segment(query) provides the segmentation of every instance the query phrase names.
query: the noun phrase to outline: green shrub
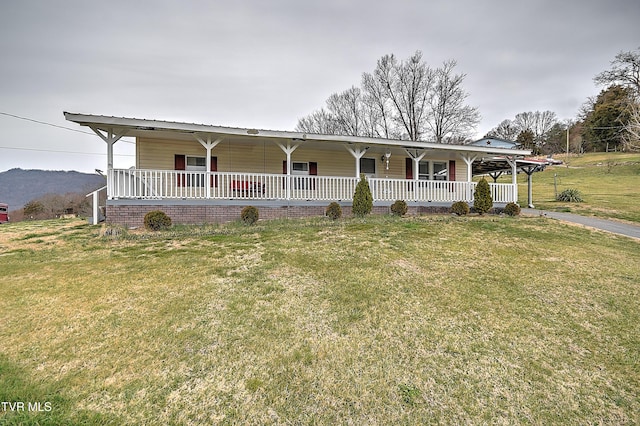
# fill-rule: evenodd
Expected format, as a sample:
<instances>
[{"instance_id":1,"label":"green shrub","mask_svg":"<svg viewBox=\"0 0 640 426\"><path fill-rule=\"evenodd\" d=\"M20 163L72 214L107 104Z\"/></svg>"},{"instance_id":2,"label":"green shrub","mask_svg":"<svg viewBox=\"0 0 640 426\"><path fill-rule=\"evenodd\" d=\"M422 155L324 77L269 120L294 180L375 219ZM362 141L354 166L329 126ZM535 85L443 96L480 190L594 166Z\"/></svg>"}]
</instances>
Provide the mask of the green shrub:
<instances>
[{"instance_id":1,"label":"green shrub","mask_svg":"<svg viewBox=\"0 0 640 426\"><path fill-rule=\"evenodd\" d=\"M259 220L259 213L257 208L253 206L245 206L241 212L241 218L243 222L247 225L252 225Z\"/></svg>"},{"instance_id":2,"label":"green shrub","mask_svg":"<svg viewBox=\"0 0 640 426\"><path fill-rule=\"evenodd\" d=\"M482 215L490 211L493 206L493 202L491 194L491 190L489 184L485 178L483 177L478 183L474 192L474 204L473 204L475 211Z\"/></svg>"},{"instance_id":3,"label":"green shrub","mask_svg":"<svg viewBox=\"0 0 640 426\"><path fill-rule=\"evenodd\" d=\"M390 206L390 210L393 215L399 216L403 216L407 213L408 209L407 203L405 201L401 200L397 200Z\"/></svg>"},{"instance_id":4,"label":"green shrub","mask_svg":"<svg viewBox=\"0 0 640 426\"><path fill-rule=\"evenodd\" d=\"M466 202L462 201L458 201L458 202L453 203L451 207L451 213L453 213L459 216L464 216L468 214L469 214L470 210L469 206Z\"/></svg>"},{"instance_id":5,"label":"green shrub","mask_svg":"<svg viewBox=\"0 0 640 426\"><path fill-rule=\"evenodd\" d=\"M521 210L520 206L515 203L511 202L505 206L504 210L504 214L511 216L516 216L520 215L521 211Z\"/></svg>"},{"instance_id":6,"label":"green shrub","mask_svg":"<svg viewBox=\"0 0 640 426\"><path fill-rule=\"evenodd\" d=\"M373 199L368 182L363 174L360 174L360 180L356 186L355 193L353 198L352 211L355 216L362 217L370 213L371 213L373 205Z\"/></svg>"},{"instance_id":7,"label":"green shrub","mask_svg":"<svg viewBox=\"0 0 640 426\"><path fill-rule=\"evenodd\" d=\"M144 225L147 230L156 231L168 229L172 223L171 219L168 215L163 212L159 210L155 210L147 213L144 217Z\"/></svg>"},{"instance_id":8,"label":"green shrub","mask_svg":"<svg viewBox=\"0 0 640 426\"><path fill-rule=\"evenodd\" d=\"M563 191L559 194L557 195L556 199L557 201L570 202L575 202L577 203L585 201L582 198L581 193L576 189L574 189L570 188Z\"/></svg>"},{"instance_id":9,"label":"green shrub","mask_svg":"<svg viewBox=\"0 0 640 426\"><path fill-rule=\"evenodd\" d=\"M333 202L329 204L329 205L326 209L326 214L330 219L335 220L339 219L342 215L342 210L340 205L336 202Z\"/></svg>"}]
</instances>

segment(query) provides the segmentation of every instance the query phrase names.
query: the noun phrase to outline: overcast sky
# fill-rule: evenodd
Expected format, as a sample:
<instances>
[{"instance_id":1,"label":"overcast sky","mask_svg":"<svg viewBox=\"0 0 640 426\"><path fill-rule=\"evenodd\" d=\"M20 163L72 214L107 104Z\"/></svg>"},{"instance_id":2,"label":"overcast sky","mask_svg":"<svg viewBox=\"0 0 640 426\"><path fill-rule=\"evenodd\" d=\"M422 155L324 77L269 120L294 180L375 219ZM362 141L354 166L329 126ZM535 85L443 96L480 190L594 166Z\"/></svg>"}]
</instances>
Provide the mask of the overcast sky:
<instances>
[{"instance_id":1,"label":"overcast sky","mask_svg":"<svg viewBox=\"0 0 640 426\"><path fill-rule=\"evenodd\" d=\"M293 130L298 119L322 107L329 95L359 84L363 72L371 72L382 55L392 53L404 60L418 49L433 68L452 58L458 62L457 71L467 74L464 86L469 93L468 104L478 107L483 118L475 135L479 138L502 121L524 111L551 110L561 119L575 118L581 103L601 90L592 83L594 75L606 69L617 53L640 48L640 2L636 0L479 1L475 0L411 1L332 0L314 1L292 0L177 1L1 0L0 5L0 172L16 167L28 169L75 170L89 172L106 167L106 145L98 137L12 117L8 114L83 131L90 131L64 120L62 111L278 130ZM121 142L115 145L115 168L134 165L134 144Z\"/></svg>"}]
</instances>

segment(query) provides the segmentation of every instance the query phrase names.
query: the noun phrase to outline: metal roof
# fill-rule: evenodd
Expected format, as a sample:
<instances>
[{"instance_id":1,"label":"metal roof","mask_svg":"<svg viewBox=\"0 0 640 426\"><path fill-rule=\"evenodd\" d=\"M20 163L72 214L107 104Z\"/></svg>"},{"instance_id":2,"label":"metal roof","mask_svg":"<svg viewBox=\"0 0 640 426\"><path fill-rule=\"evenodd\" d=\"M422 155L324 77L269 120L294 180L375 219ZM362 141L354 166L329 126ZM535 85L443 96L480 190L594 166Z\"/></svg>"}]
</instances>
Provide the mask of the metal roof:
<instances>
[{"instance_id":1,"label":"metal roof","mask_svg":"<svg viewBox=\"0 0 640 426\"><path fill-rule=\"evenodd\" d=\"M293 140L299 142L309 141L333 143L360 144L366 145L426 150L435 150L493 156L504 156L521 157L532 154L529 150L513 149L494 147L467 145L456 145L431 142L388 139L356 136L332 135L327 135L289 131L282 131L248 128L241 128L182 122L144 119L64 112L65 120L95 129L104 131L115 130L127 130L126 136L141 136L148 135L158 132L171 132L176 135L187 135L191 134L210 135L218 137L233 136L255 137L265 139L280 140Z\"/></svg>"}]
</instances>

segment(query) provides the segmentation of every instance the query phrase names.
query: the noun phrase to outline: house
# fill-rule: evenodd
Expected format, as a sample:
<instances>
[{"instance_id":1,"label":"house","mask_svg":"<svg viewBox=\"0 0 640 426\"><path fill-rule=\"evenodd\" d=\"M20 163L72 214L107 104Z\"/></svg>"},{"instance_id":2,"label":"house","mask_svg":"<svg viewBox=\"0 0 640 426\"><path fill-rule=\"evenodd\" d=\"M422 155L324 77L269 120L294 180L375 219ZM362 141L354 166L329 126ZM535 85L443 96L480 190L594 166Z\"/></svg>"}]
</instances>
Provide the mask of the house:
<instances>
[{"instance_id":1,"label":"house","mask_svg":"<svg viewBox=\"0 0 640 426\"><path fill-rule=\"evenodd\" d=\"M491 183L493 199L496 206L517 200L516 168L518 160L531 153L527 150L512 149L489 146L455 145L362 137L310 134L297 132L225 127L190 123L70 113L64 112L66 120L91 128L106 143L107 155L106 217L109 222L129 226L141 226L145 213L158 209L163 210L177 223L199 223L235 220L244 206L253 205L259 208L261 218L296 217L323 215L326 207L332 201L340 202L347 214L360 174L367 176L374 200L374 212L386 213L390 204L397 200L406 200L412 213L448 209L454 201L472 202L475 184L472 180L474 169L485 158L502 157L513 169L513 183ZM124 136L136 138L135 168L115 169L113 165L113 146Z\"/></svg>"},{"instance_id":2,"label":"house","mask_svg":"<svg viewBox=\"0 0 640 426\"><path fill-rule=\"evenodd\" d=\"M485 138L480 139L473 142L469 145L485 147L501 148L514 149L518 149L521 147L521 143L504 139L496 138L485 137Z\"/></svg>"}]
</instances>

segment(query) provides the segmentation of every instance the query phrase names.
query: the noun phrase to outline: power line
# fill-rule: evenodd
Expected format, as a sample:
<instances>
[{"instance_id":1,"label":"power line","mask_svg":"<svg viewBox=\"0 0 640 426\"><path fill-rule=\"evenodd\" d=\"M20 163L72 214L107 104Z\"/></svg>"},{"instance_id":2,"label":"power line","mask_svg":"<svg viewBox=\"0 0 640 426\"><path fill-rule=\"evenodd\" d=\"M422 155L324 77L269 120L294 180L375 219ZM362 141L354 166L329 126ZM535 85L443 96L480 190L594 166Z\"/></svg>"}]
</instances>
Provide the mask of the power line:
<instances>
[{"instance_id":1,"label":"power line","mask_svg":"<svg viewBox=\"0 0 640 426\"><path fill-rule=\"evenodd\" d=\"M94 133L84 131L59 125L38 120L30 118L8 113L0 111L0 115L2 115L14 118L31 122L39 124L53 127L61 129L75 132L89 135L94 136L99 136ZM123 140L120 141L127 143L135 144L135 142Z\"/></svg>"},{"instance_id":2,"label":"power line","mask_svg":"<svg viewBox=\"0 0 640 426\"><path fill-rule=\"evenodd\" d=\"M76 154L89 155L95 155L106 156L106 153L98 153L80 152L76 151L54 150L46 149L28 148L8 147L4 146L0 146L0 149L20 150L29 151L47 152L60 153ZM113 156L135 157L135 154L115 154L114 152Z\"/></svg>"}]
</instances>

